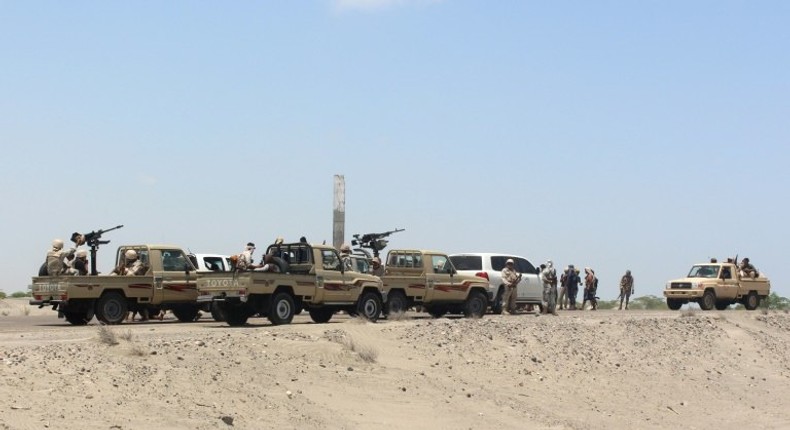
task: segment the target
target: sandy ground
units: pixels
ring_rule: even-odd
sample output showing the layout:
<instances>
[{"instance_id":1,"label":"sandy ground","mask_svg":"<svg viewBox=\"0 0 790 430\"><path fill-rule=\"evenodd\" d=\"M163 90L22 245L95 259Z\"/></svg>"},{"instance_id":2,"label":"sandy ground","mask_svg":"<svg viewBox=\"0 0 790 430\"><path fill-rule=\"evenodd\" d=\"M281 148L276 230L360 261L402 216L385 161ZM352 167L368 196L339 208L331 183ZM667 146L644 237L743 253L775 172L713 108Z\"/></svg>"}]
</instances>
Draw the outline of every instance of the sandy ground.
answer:
<instances>
[{"instance_id":1,"label":"sandy ground","mask_svg":"<svg viewBox=\"0 0 790 430\"><path fill-rule=\"evenodd\" d=\"M118 343L111 346L101 340L101 326L71 327L50 310L27 306L24 300L0 301L0 429L128 429L151 428L193 429L264 428L334 429L383 428L424 429L577 429L686 428L693 429L790 428L790 412L786 400L790 394L790 314L736 311L686 313L667 311L581 311L561 313L559 317L526 315L490 316L478 320L453 318L431 319L419 314L406 314L401 320L367 323L339 315L328 324L315 324L301 314L292 325L275 327L256 317L247 327L231 328L205 318L195 323L180 323L173 320L126 324L109 328Z\"/></svg>"}]
</instances>

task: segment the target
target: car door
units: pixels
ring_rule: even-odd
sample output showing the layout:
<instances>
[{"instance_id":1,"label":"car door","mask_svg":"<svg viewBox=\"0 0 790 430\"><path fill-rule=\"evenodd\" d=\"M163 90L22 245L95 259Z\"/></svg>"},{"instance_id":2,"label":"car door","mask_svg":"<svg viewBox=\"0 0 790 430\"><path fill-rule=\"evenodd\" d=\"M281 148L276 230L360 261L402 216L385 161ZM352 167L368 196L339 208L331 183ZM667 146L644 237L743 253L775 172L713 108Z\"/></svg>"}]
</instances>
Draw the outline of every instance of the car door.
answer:
<instances>
[{"instance_id":1,"label":"car door","mask_svg":"<svg viewBox=\"0 0 790 430\"><path fill-rule=\"evenodd\" d=\"M733 272L732 274L732 268L728 266L722 266L719 273L718 283L722 286L718 290L718 297L722 299L735 299L738 293L739 284Z\"/></svg>"},{"instance_id":2,"label":"car door","mask_svg":"<svg viewBox=\"0 0 790 430\"><path fill-rule=\"evenodd\" d=\"M453 301L463 297L463 293L459 292L457 288L461 284L455 282L453 274L454 268L446 255L435 254L425 256L429 259L431 271L426 269L426 296L425 301Z\"/></svg>"},{"instance_id":3,"label":"car door","mask_svg":"<svg viewBox=\"0 0 790 430\"><path fill-rule=\"evenodd\" d=\"M527 259L520 257L513 257L515 265L517 271L522 274L522 278L517 287L517 297L518 301L541 301L543 288L538 276L537 275L537 270Z\"/></svg>"},{"instance_id":4,"label":"car door","mask_svg":"<svg viewBox=\"0 0 790 430\"><path fill-rule=\"evenodd\" d=\"M316 272L316 283L323 297L322 301L325 303L340 302L347 302L356 287L353 283L353 275L342 270L342 261L336 250L332 249L321 249L321 270Z\"/></svg>"},{"instance_id":5,"label":"car door","mask_svg":"<svg viewBox=\"0 0 790 430\"><path fill-rule=\"evenodd\" d=\"M158 290L161 294L161 302L179 302L196 300L197 296L195 270L189 262L187 257L181 249L163 249L160 254L162 271L158 274L161 281L157 284Z\"/></svg>"}]
</instances>

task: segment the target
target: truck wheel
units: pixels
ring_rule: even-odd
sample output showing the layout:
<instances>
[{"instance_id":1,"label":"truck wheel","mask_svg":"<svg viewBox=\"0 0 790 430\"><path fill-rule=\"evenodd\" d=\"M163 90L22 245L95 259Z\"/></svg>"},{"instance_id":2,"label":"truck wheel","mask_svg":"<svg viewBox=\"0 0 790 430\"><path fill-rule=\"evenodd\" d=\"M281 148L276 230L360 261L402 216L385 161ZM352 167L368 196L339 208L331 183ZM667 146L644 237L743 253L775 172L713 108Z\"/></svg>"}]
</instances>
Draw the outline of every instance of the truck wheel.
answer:
<instances>
[{"instance_id":1,"label":"truck wheel","mask_svg":"<svg viewBox=\"0 0 790 430\"><path fill-rule=\"evenodd\" d=\"M681 300L680 300L668 298L666 300L667 304L667 307L671 310L678 310L682 307L683 303Z\"/></svg>"},{"instance_id":2,"label":"truck wheel","mask_svg":"<svg viewBox=\"0 0 790 430\"><path fill-rule=\"evenodd\" d=\"M426 307L425 310L434 318L440 318L444 316L448 311L449 310L445 307L441 306L438 306L434 307Z\"/></svg>"},{"instance_id":3,"label":"truck wheel","mask_svg":"<svg viewBox=\"0 0 790 430\"><path fill-rule=\"evenodd\" d=\"M310 318L316 323L326 323L331 319L335 312L334 308L328 307L323 307L319 308L313 308L309 310Z\"/></svg>"},{"instance_id":4,"label":"truck wheel","mask_svg":"<svg viewBox=\"0 0 790 430\"><path fill-rule=\"evenodd\" d=\"M502 314L503 308L502 298L504 293L504 289L500 288L495 297L495 299L491 307L492 309L492 313L498 315Z\"/></svg>"},{"instance_id":5,"label":"truck wheel","mask_svg":"<svg viewBox=\"0 0 790 430\"><path fill-rule=\"evenodd\" d=\"M218 322L223 322L225 321L225 317L224 313L218 303L212 301L211 306L211 314L213 319Z\"/></svg>"},{"instance_id":6,"label":"truck wheel","mask_svg":"<svg viewBox=\"0 0 790 430\"><path fill-rule=\"evenodd\" d=\"M290 324L295 314L295 304L293 298L289 293L281 292L276 294L271 298L270 308L267 314L268 320L274 325Z\"/></svg>"},{"instance_id":7,"label":"truck wheel","mask_svg":"<svg viewBox=\"0 0 790 430\"><path fill-rule=\"evenodd\" d=\"M407 311L408 307L408 301L404 293L400 291L396 291L388 295L386 305L387 314L401 314Z\"/></svg>"},{"instance_id":8,"label":"truck wheel","mask_svg":"<svg viewBox=\"0 0 790 430\"><path fill-rule=\"evenodd\" d=\"M751 291L747 296L744 301L744 307L748 310L755 310L759 306L760 300L759 296L753 291Z\"/></svg>"},{"instance_id":9,"label":"truck wheel","mask_svg":"<svg viewBox=\"0 0 790 430\"><path fill-rule=\"evenodd\" d=\"M249 312L244 305L233 305L225 307L221 310L225 316L225 322L230 326L240 326L245 325L251 313Z\"/></svg>"},{"instance_id":10,"label":"truck wheel","mask_svg":"<svg viewBox=\"0 0 790 430\"><path fill-rule=\"evenodd\" d=\"M65 311L64 314L65 318L70 324L75 325L85 325L92 319L92 315L89 315L89 312L85 311Z\"/></svg>"},{"instance_id":11,"label":"truck wheel","mask_svg":"<svg viewBox=\"0 0 790 430\"><path fill-rule=\"evenodd\" d=\"M473 290L470 294L465 303L463 311L465 317L476 317L478 318L483 317L488 307L487 298L484 294Z\"/></svg>"},{"instance_id":12,"label":"truck wheel","mask_svg":"<svg viewBox=\"0 0 790 430\"><path fill-rule=\"evenodd\" d=\"M702 297L699 301L699 305L702 310L709 310L713 309L716 303L716 297L715 292L711 289L707 289L704 293Z\"/></svg>"},{"instance_id":13,"label":"truck wheel","mask_svg":"<svg viewBox=\"0 0 790 430\"><path fill-rule=\"evenodd\" d=\"M716 309L721 311L725 310L729 307L730 303L731 302L725 301L717 301L715 305L715 307Z\"/></svg>"},{"instance_id":14,"label":"truck wheel","mask_svg":"<svg viewBox=\"0 0 790 430\"><path fill-rule=\"evenodd\" d=\"M172 312L180 322L191 322L195 321L199 311L198 306L184 305L173 307Z\"/></svg>"},{"instance_id":15,"label":"truck wheel","mask_svg":"<svg viewBox=\"0 0 790 430\"><path fill-rule=\"evenodd\" d=\"M357 310L358 314L363 316L366 319L372 322L377 321L381 314L382 310L382 302L380 297L375 293L369 291L362 294L358 301Z\"/></svg>"},{"instance_id":16,"label":"truck wheel","mask_svg":"<svg viewBox=\"0 0 790 430\"><path fill-rule=\"evenodd\" d=\"M98 320L106 324L119 324L124 321L128 310L128 305L124 296L116 292L106 292L98 301L95 313Z\"/></svg>"}]
</instances>

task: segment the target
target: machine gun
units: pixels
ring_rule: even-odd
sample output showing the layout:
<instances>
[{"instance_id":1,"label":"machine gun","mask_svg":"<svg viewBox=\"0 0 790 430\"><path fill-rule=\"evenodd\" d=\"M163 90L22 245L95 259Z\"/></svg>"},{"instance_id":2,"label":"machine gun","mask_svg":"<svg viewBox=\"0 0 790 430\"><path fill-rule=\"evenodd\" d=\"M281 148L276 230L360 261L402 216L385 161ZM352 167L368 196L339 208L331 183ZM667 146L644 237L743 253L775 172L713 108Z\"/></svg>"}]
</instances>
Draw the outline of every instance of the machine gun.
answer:
<instances>
[{"instance_id":1,"label":"machine gun","mask_svg":"<svg viewBox=\"0 0 790 430\"><path fill-rule=\"evenodd\" d=\"M388 243L387 237L394 233L405 231L405 229L397 229L381 233L353 234L352 245L362 248L367 248L373 250L373 256L378 258L380 251L386 247ZM366 251L362 250L364 253L368 254Z\"/></svg>"},{"instance_id":2,"label":"machine gun","mask_svg":"<svg viewBox=\"0 0 790 430\"><path fill-rule=\"evenodd\" d=\"M119 229L123 227L123 225L119 225L108 229L101 229L97 231L91 231L90 233L82 234L75 232L70 239L78 246L84 243L90 246L90 263L91 275L95 276L98 274L96 267L96 255L99 245L109 244L110 240L101 240L101 238L104 233Z\"/></svg>"}]
</instances>

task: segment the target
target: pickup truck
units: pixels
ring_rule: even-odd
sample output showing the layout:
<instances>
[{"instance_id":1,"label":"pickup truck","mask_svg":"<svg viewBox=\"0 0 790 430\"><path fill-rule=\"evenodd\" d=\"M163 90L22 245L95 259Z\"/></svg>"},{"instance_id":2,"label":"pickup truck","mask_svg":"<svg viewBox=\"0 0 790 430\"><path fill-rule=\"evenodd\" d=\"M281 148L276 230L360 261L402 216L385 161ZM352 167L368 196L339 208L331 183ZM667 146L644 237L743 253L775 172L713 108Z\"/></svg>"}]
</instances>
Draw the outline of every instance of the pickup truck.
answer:
<instances>
[{"instance_id":1,"label":"pickup truck","mask_svg":"<svg viewBox=\"0 0 790 430\"><path fill-rule=\"evenodd\" d=\"M267 253L273 256L275 271L238 271L230 273L203 273L198 281L198 303L216 303L224 316L227 323L232 326L244 325L251 316L258 315L265 316L274 325L289 324L298 310L307 310L315 323L328 322L337 311L345 311L352 315L361 315L373 322L380 317L385 297L380 278L351 270L345 271L337 250L331 246L300 243L274 244L268 247Z\"/></svg>"},{"instance_id":2,"label":"pickup truck","mask_svg":"<svg viewBox=\"0 0 790 430\"><path fill-rule=\"evenodd\" d=\"M761 300L766 298L770 293L770 281L762 275L754 278L742 275L735 263L705 263L694 265L685 278L669 281L664 291L668 307L672 310L679 310L684 303L697 302L702 310L718 309L723 310L732 304L742 303L747 310L755 310L759 305Z\"/></svg>"},{"instance_id":3,"label":"pickup truck","mask_svg":"<svg viewBox=\"0 0 790 430\"><path fill-rule=\"evenodd\" d=\"M437 318L449 313L462 314L468 317L482 317L488 308L488 281L479 277L459 274L446 254L437 251L419 250L391 250L387 256L385 270L382 279L387 296L387 313L399 313L415 306L420 306L432 316Z\"/></svg>"},{"instance_id":4,"label":"pickup truck","mask_svg":"<svg viewBox=\"0 0 790 430\"><path fill-rule=\"evenodd\" d=\"M119 324L125 320L128 311L148 311L151 316L162 310L171 310L178 319L184 322L193 321L197 316L200 309L196 301L197 295L196 282L197 274L186 253L180 247L165 245L126 245L118 248L116 256L116 266L122 264L126 250L135 250L146 269L144 275L130 276L99 275L93 276L70 276L66 275L33 277L31 286L33 299L29 303L40 307L52 305L53 310L58 311L58 318L63 317L72 325L86 325L95 315L99 321L108 324Z\"/></svg>"}]
</instances>

